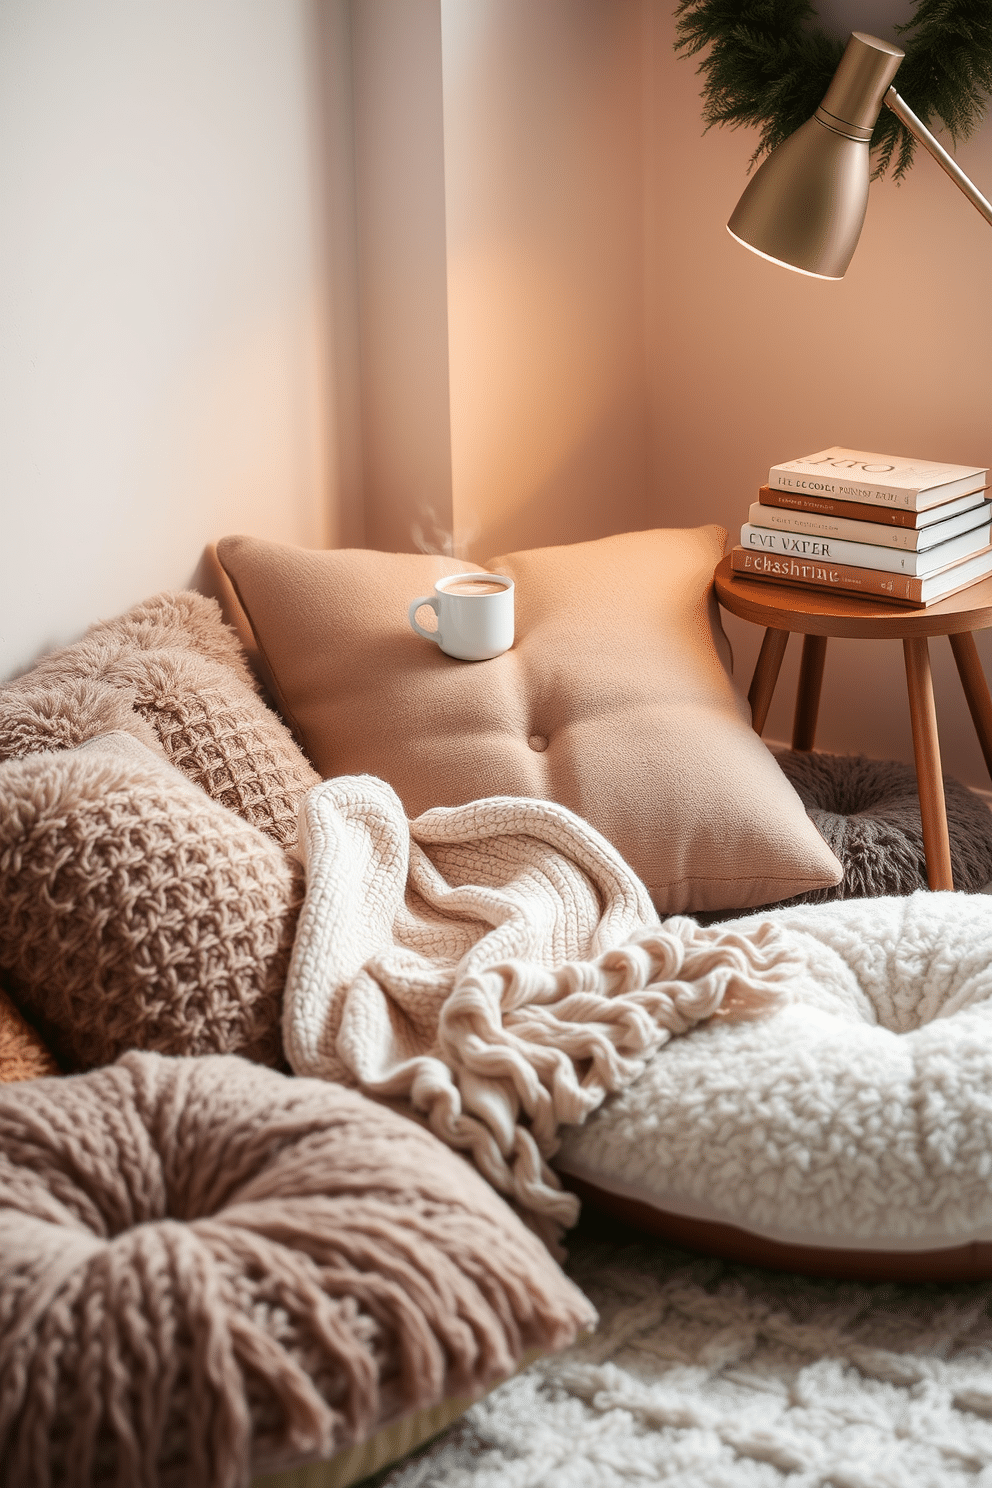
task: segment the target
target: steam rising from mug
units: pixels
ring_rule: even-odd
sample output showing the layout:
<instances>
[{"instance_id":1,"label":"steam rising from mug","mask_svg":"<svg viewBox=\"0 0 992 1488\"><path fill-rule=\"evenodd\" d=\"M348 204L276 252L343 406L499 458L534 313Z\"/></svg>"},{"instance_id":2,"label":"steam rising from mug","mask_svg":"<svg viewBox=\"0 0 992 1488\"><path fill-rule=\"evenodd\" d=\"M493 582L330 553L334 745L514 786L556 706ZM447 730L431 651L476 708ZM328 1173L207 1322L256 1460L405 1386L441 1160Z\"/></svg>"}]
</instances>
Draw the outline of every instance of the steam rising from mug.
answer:
<instances>
[{"instance_id":1,"label":"steam rising from mug","mask_svg":"<svg viewBox=\"0 0 992 1488\"><path fill-rule=\"evenodd\" d=\"M411 602L408 613L410 624L418 634L438 645L443 652L457 659L471 661L491 659L510 649L514 639L514 583L506 576L481 572L450 574L438 580L432 595L422 596ZM425 606L433 608L439 621L436 630L427 630L416 620L416 611Z\"/></svg>"}]
</instances>

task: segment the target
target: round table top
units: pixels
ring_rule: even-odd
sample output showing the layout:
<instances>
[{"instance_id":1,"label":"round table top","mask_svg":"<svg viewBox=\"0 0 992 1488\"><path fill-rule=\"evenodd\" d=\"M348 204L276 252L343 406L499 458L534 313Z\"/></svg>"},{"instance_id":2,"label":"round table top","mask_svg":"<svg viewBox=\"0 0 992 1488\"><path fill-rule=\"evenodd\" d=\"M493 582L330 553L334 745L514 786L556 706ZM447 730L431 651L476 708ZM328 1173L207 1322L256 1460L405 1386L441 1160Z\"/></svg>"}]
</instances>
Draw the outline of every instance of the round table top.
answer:
<instances>
[{"instance_id":1,"label":"round table top","mask_svg":"<svg viewBox=\"0 0 992 1488\"><path fill-rule=\"evenodd\" d=\"M733 573L729 554L715 569L714 580L718 600L729 612L767 628L832 637L874 638L883 639L955 634L992 627L992 578L987 578L925 608L907 607L888 602L871 600L839 591L777 583Z\"/></svg>"}]
</instances>

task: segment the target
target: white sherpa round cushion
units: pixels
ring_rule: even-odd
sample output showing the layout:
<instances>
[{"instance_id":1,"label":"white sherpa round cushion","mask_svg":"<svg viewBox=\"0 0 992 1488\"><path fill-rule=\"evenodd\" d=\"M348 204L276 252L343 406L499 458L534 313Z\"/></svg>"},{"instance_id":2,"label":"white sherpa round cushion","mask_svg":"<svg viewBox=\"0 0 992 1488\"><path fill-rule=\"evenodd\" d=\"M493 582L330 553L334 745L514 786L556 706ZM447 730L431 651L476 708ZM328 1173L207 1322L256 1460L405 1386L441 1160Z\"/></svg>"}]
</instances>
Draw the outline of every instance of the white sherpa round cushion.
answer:
<instances>
[{"instance_id":1,"label":"white sherpa round cushion","mask_svg":"<svg viewBox=\"0 0 992 1488\"><path fill-rule=\"evenodd\" d=\"M992 897L920 891L912 895L787 908L734 920L725 926L745 933L771 917L791 942L800 960L792 1001L767 1018L747 1023L711 1022L664 1046L638 1081L605 1103L581 1128L569 1128L553 1165L597 1189L691 1219L722 1222L784 1244L894 1251L937 1250L992 1238Z\"/></svg>"}]
</instances>

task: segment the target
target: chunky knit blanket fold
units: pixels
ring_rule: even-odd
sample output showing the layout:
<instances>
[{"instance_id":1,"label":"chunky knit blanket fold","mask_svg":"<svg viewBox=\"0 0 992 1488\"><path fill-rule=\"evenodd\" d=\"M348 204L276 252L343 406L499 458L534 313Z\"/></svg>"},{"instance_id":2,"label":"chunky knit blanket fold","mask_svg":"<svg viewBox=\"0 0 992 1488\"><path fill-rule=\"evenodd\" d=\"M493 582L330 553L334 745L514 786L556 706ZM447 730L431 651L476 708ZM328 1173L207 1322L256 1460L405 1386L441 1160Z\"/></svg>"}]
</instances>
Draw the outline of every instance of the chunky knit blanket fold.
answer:
<instances>
[{"instance_id":1,"label":"chunky knit blanket fold","mask_svg":"<svg viewBox=\"0 0 992 1488\"><path fill-rule=\"evenodd\" d=\"M771 924L744 935L676 916L660 923L645 888L609 842L567 809L552 802L500 797L428 811L410 823L394 790L378 779L364 776L330 780L308 792L301 813L301 845L308 882L286 987L283 1036L293 1071L349 1084L417 1113L447 1145L466 1152L489 1181L515 1203L550 1244L577 1216L577 1202L549 1167L562 1123L580 1124L609 1094L630 1084L661 1045L705 1018L753 1018L787 997L793 957Z\"/></svg>"}]
</instances>

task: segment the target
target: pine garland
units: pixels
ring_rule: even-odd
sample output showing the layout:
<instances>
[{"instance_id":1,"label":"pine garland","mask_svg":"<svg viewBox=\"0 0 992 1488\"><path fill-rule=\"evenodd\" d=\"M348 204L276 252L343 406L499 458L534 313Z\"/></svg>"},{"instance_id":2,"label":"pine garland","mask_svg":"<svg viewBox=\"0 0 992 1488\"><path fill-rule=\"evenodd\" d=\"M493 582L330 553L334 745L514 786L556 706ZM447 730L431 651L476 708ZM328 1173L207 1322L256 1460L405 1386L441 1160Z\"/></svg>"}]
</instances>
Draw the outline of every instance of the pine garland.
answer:
<instances>
[{"instance_id":1,"label":"pine garland","mask_svg":"<svg viewBox=\"0 0 992 1488\"><path fill-rule=\"evenodd\" d=\"M845 46L820 29L812 0L678 0L676 51L689 58L710 47L698 70L704 77L703 96L705 125L757 126L762 130L752 164L812 116L824 96ZM981 121L992 90L992 0L916 0L911 20L896 29L905 55L894 83L911 108L931 129L943 123L955 142L968 137ZM872 137L873 175L882 175L895 157L894 176L900 178L912 162L916 142L888 109L883 107Z\"/></svg>"}]
</instances>

